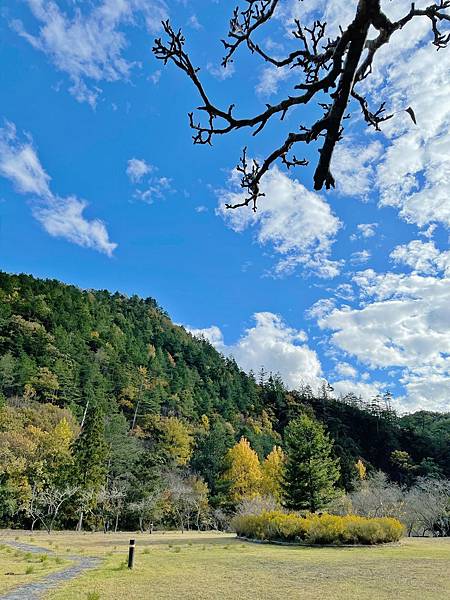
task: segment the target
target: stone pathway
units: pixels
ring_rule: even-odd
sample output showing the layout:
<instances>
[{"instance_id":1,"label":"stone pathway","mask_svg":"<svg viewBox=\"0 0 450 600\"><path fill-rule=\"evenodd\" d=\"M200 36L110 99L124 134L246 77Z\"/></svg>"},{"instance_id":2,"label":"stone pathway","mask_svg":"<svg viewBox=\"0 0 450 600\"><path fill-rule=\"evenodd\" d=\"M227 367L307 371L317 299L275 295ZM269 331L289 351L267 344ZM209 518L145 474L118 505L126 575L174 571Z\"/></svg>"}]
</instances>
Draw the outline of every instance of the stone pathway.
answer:
<instances>
[{"instance_id":1,"label":"stone pathway","mask_svg":"<svg viewBox=\"0 0 450 600\"><path fill-rule=\"evenodd\" d=\"M73 564L57 572L48 574L40 580L19 586L3 595L0 595L0 600L37 600L42 598L43 593L60 585L65 582L78 576L89 569L95 568L100 563L100 559L92 557L72 556L65 557L74 562ZM52 554L51 550L45 548L14 541L3 541L1 542L22 551L40 554Z\"/></svg>"}]
</instances>

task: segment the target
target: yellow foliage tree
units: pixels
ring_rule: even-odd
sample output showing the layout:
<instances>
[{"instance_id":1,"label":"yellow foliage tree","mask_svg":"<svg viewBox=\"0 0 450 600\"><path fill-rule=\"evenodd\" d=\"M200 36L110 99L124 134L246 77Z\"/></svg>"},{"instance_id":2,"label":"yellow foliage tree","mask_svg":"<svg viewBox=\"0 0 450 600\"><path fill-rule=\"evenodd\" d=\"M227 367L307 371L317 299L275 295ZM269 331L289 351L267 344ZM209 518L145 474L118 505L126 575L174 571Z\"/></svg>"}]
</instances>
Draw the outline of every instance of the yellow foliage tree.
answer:
<instances>
[{"instance_id":1,"label":"yellow foliage tree","mask_svg":"<svg viewBox=\"0 0 450 600\"><path fill-rule=\"evenodd\" d=\"M190 427L176 417L169 417L161 419L161 422L164 442L176 465L182 466L187 464L192 454L193 439Z\"/></svg>"},{"instance_id":2,"label":"yellow foliage tree","mask_svg":"<svg viewBox=\"0 0 450 600\"><path fill-rule=\"evenodd\" d=\"M252 449L248 440L243 436L241 440L230 449L227 454L228 468L224 475L224 479L230 482L230 497L234 502L238 502L244 499L252 498L259 495L262 476L261 467L257 453Z\"/></svg>"},{"instance_id":3,"label":"yellow foliage tree","mask_svg":"<svg viewBox=\"0 0 450 600\"><path fill-rule=\"evenodd\" d=\"M282 496L282 483L285 459L285 455L281 447L275 445L272 450L266 458L261 467L262 474L261 489L261 493L264 495L271 496L280 503Z\"/></svg>"},{"instance_id":4,"label":"yellow foliage tree","mask_svg":"<svg viewBox=\"0 0 450 600\"><path fill-rule=\"evenodd\" d=\"M357 459L359 460L355 463L355 468L357 472L358 480L362 480L366 479L367 471L367 470L364 464L361 459Z\"/></svg>"}]
</instances>

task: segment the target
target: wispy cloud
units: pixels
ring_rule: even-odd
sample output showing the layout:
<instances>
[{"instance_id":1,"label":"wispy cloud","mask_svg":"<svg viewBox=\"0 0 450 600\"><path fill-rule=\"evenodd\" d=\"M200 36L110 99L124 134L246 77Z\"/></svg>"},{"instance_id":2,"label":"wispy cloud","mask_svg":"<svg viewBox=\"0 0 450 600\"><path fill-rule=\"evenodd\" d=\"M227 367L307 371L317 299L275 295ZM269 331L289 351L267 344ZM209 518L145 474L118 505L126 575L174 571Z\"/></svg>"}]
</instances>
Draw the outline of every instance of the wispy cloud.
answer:
<instances>
[{"instance_id":1,"label":"wispy cloud","mask_svg":"<svg viewBox=\"0 0 450 600\"><path fill-rule=\"evenodd\" d=\"M50 177L45 171L41 164L30 136L25 134L23 141L19 139L15 125L7 122L4 128L0 129L0 174L11 181L19 193L30 194L34 197L33 204L33 214L49 234L56 237L61 237L80 246L91 248L111 256L117 245L109 240L109 236L105 224L98 219L90 220L86 219L83 213L87 206L86 202L73 196L62 198L54 194L50 188Z\"/></svg>"},{"instance_id":2,"label":"wispy cloud","mask_svg":"<svg viewBox=\"0 0 450 600\"><path fill-rule=\"evenodd\" d=\"M235 72L235 68L233 63L228 63L226 67L223 67L209 61L206 65L206 70L215 78L221 81L225 80L233 76Z\"/></svg>"},{"instance_id":3,"label":"wispy cloud","mask_svg":"<svg viewBox=\"0 0 450 600\"><path fill-rule=\"evenodd\" d=\"M138 184L134 191L134 196L140 200L149 204L153 203L154 199L162 199L168 194L176 192L172 184L172 179L158 174L158 168L148 163L143 159L131 158L127 164L126 173L132 183Z\"/></svg>"},{"instance_id":4,"label":"wispy cloud","mask_svg":"<svg viewBox=\"0 0 450 600\"><path fill-rule=\"evenodd\" d=\"M363 251L358 251L351 254L350 261L351 264L361 264L365 263L369 260L371 256L371 252L368 250L361 250Z\"/></svg>"},{"instance_id":5,"label":"wispy cloud","mask_svg":"<svg viewBox=\"0 0 450 600\"><path fill-rule=\"evenodd\" d=\"M34 17L40 25L37 35L30 34L21 21L16 20L12 22L12 27L36 49L46 54L58 70L66 73L72 82L69 90L79 102L86 102L94 107L102 90L98 85L104 81L111 82L129 78L131 71L137 64L126 59L124 53L128 43L123 30L124 25L138 25L143 21L149 33L155 33L159 30L162 19L167 18L167 8L164 0L108 0L76 6L72 12L64 11L54 0L26 0Z\"/></svg>"}]
</instances>

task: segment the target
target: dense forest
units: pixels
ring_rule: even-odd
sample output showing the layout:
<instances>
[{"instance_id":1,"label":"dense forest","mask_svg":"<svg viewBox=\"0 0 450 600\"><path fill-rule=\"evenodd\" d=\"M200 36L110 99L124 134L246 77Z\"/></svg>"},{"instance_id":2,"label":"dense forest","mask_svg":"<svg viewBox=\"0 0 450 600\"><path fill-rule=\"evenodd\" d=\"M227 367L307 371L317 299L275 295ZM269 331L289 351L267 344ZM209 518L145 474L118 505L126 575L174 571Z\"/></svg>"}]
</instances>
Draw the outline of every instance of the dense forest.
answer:
<instances>
[{"instance_id":1,"label":"dense forest","mask_svg":"<svg viewBox=\"0 0 450 600\"><path fill-rule=\"evenodd\" d=\"M159 521L169 524L201 522L218 526L237 502L230 464L233 448L236 456L252 454L259 478L269 490L275 487L273 471L285 445L284 433L290 422L303 415L320 422L331 438L339 464L338 488L351 492L359 466L369 473L382 470L393 482L410 487L419 477L450 477L450 415L422 411L401 417L395 413L389 393L368 403L353 395L335 398L331 387L325 383L320 390L287 390L276 373L245 374L232 358L223 357L205 340L196 338L174 323L154 299L100 291L84 291L57 281L0 273L0 520L3 525L62 524L66 526L143 527Z\"/></svg>"}]
</instances>

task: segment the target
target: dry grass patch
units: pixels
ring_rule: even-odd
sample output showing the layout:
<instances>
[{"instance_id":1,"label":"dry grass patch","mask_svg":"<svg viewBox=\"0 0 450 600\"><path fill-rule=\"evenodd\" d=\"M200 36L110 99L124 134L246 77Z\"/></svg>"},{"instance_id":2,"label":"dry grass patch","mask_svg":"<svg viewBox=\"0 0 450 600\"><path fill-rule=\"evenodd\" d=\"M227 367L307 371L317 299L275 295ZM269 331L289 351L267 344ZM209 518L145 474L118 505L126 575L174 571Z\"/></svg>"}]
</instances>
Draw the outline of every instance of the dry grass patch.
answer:
<instances>
[{"instance_id":1,"label":"dry grass patch","mask_svg":"<svg viewBox=\"0 0 450 600\"><path fill-rule=\"evenodd\" d=\"M181 596L184 600L281 600L287 598L307 600L322 598L330 600L408 600L419 598L423 600L441 600L447 597L450 586L450 539L406 539L393 546L361 548L319 548L285 547L244 543L224 534L172 534L137 535L121 534L101 537L97 534L71 538L73 542L82 543L87 554L105 557L102 565L46 596L46 600L79 600L87 597L87 592L92 592L101 600L116 600L134 597L142 599L170 600ZM130 572L125 565L128 540L131 536L137 539L135 568ZM115 545L118 549L108 556L108 550Z\"/></svg>"}]
</instances>

